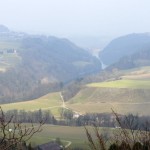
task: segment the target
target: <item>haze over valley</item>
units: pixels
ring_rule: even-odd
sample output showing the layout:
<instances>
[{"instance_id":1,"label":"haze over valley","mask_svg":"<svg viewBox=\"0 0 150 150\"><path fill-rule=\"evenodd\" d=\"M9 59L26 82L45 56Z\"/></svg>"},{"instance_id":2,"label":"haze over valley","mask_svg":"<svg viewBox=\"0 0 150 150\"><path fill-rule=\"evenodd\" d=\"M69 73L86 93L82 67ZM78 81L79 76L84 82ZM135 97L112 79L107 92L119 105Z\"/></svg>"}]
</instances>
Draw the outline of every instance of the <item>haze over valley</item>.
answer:
<instances>
[{"instance_id":1,"label":"haze over valley","mask_svg":"<svg viewBox=\"0 0 150 150\"><path fill-rule=\"evenodd\" d=\"M114 146L123 150L122 145L127 150L127 146L131 149L138 150L134 147L141 145L141 150L150 149L150 143L148 138L150 130L148 122L150 121L150 36L149 6L150 4L149 0L138 1L134 0L130 1L108 0L71 1L67 0L60 1L44 0L46 1L24 0L20 1L16 0L11 1L5 0L0 6L0 107L0 144L0 150L5 148L7 150L16 149L27 150L31 149L40 150L44 150L48 149L53 150L93 150L98 150L101 146L105 150L110 150ZM115 134L118 134L119 139L115 139Z\"/></svg>"}]
</instances>

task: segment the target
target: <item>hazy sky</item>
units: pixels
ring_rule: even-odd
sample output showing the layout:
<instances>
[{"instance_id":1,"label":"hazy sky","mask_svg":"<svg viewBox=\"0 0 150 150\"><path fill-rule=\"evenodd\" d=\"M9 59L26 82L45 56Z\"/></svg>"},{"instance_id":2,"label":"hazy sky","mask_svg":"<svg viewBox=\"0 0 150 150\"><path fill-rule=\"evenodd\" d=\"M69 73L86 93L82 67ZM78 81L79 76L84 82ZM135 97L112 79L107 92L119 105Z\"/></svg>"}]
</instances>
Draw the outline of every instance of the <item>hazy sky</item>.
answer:
<instances>
[{"instance_id":1,"label":"hazy sky","mask_svg":"<svg viewBox=\"0 0 150 150\"><path fill-rule=\"evenodd\" d=\"M0 0L0 23L5 25L12 29L20 31L26 31L34 33L46 33L51 35L68 37L69 36L80 36L80 35L84 36L88 35L89 36L114 35L118 35L136 32L150 32L150 0Z\"/></svg>"}]
</instances>

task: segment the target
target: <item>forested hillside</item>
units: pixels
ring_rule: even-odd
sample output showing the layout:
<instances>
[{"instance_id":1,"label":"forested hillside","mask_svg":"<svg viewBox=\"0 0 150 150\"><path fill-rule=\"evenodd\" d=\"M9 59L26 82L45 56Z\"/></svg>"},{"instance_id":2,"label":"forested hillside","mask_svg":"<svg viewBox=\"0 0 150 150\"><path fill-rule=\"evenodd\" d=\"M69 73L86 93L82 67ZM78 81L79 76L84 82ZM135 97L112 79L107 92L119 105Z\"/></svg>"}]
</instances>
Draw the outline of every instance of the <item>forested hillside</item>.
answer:
<instances>
[{"instance_id":1,"label":"forested hillside","mask_svg":"<svg viewBox=\"0 0 150 150\"><path fill-rule=\"evenodd\" d=\"M108 69L113 69L115 68L123 70L128 69L139 67L144 66L150 66L150 49L146 49L144 50L144 49L142 50L137 52L129 56L126 56L122 58L116 63L115 63L106 69L110 70Z\"/></svg>"},{"instance_id":2,"label":"forested hillside","mask_svg":"<svg viewBox=\"0 0 150 150\"><path fill-rule=\"evenodd\" d=\"M139 34L130 34L125 36L119 37L113 40L101 51L99 55L104 64L109 65L110 65L118 61L119 61L119 59L125 56L129 56L136 52L141 50L150 48L150 34L148 33L143 33Z\"/></svg>"},{"instance_id":3,"label":"forested hillside","mask_svg":"<svg viewBox=\"0 0 150 150\"><path fill-rule=\"evenodd\" d=\"M97 72L101 70L101 66L100 62L86 51L78 47L66 39L61 39L54 37L50 37L34 35L29 35L22 33L12 32L8 30L2 30L0 33L1 38L0 45L1 54L0 55L0 66L2 70L0 73L0 99L1 103L11 102L24 100L29 99L33 99L52 91L56 91L62 87L62 85L74 79L80 78L89 74Z\"/></svg>"}]
</instances>

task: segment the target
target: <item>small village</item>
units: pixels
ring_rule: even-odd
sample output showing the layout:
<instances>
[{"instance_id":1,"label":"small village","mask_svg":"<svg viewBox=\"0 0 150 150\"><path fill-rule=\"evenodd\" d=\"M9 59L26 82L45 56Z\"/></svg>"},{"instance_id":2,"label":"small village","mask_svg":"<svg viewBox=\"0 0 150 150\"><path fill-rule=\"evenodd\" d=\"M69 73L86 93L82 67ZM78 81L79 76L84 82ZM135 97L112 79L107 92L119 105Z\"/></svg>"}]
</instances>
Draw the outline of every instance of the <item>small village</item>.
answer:
<instances>
[{"instance_id":1,"label":"small village","mask_svg":"<svg viewBox=\"0 0 150 150\"><path fill-rule=\"evenodd\" d=\"M13 49L7 49L1 50L0 48L0 55L9 54L16 54L17 52L17 50Z\"/></svg>"}]
</instances>

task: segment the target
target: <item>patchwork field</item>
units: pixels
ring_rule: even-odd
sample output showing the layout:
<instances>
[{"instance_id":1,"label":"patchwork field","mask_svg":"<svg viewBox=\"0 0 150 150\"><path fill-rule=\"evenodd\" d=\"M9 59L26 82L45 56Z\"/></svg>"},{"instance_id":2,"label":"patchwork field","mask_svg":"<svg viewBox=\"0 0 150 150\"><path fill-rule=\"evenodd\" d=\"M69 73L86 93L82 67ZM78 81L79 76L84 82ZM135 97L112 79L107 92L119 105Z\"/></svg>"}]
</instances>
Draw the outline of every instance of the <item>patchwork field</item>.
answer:
<instances>
[{"instance_id":1,"label":"patchwork field","mask_svg":"<svg viewBox=\"0 0 150 150\"><path fill-rule=\"evenodd\" d=\"M112 103L117 102L134 103L139 103L148 102L150 101L149 96L150 98L150 89L140 89L120 88L116 88L104 87L106 88L100 87L86 87L82 89L68 102L68 104L83 103L88 103L86 102L95 103L99 102L104 103L110 102Z\"/></svg>"},{"instance_id":2,"label":"patchwork field","mask_svg":"<svg viewBox=\"0 0 150 150\"><path fill-rule=\"evenodd\" d=\"M4 111L15 109L21 110L32 111L40 109L47 109L51 110L51 112L55 115L59 115L59 109L62 105L62 101L60 95L60 93L58 92L54 93L51 93L37 99L23 102L20 102L8 104L2 104L1 106Z\"/></svg>"}]
</instances>

